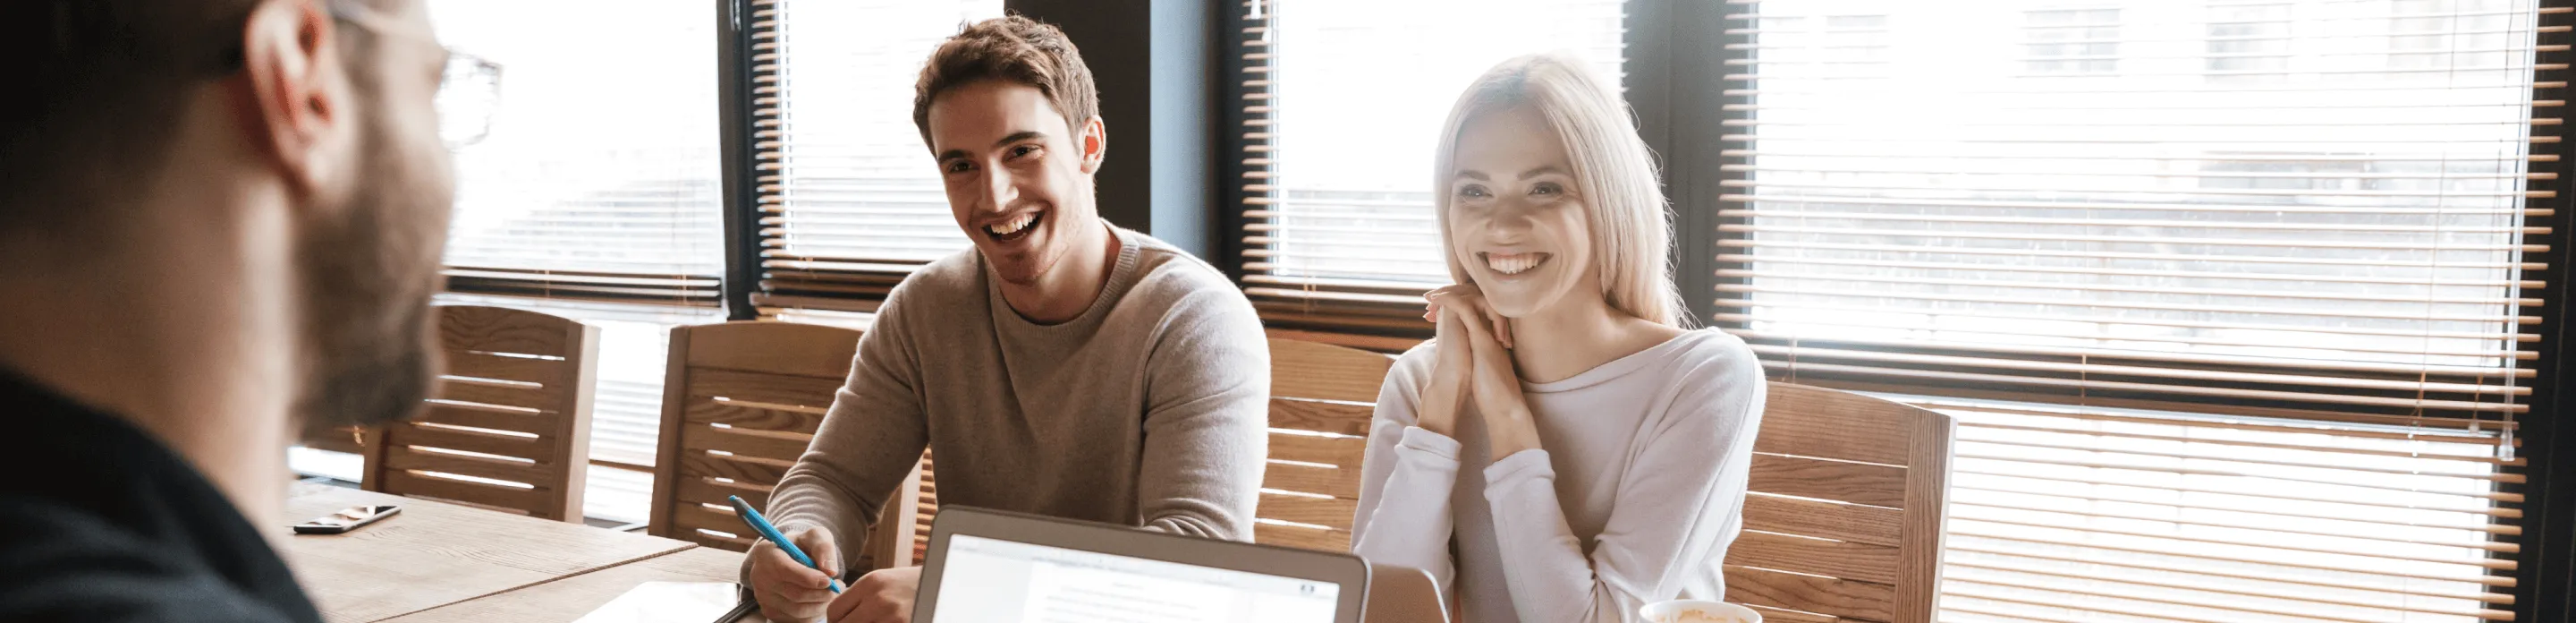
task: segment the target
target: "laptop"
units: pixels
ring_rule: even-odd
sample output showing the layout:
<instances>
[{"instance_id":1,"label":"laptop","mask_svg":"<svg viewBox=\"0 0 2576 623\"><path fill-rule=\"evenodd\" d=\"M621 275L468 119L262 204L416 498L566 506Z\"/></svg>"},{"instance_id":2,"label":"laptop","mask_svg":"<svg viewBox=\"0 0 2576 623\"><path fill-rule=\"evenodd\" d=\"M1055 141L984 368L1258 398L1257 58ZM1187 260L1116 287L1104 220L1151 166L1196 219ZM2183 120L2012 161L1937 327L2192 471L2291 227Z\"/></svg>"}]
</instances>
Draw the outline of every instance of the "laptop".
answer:
<instances>
[{"instance_id":1,"label":"laptop","mask_svg":"<svg viewBox=\"0 0 2576 623\"><path fill-rule=\"evenodd\" d=\"M1275 623L1361 623L1371 577L1371 566L1355 555L1178 536L1127 527L957 506L943 506L935 519L912 620L921 623L1195 623L1218 622Z\"/></svg>"}]
</instances>

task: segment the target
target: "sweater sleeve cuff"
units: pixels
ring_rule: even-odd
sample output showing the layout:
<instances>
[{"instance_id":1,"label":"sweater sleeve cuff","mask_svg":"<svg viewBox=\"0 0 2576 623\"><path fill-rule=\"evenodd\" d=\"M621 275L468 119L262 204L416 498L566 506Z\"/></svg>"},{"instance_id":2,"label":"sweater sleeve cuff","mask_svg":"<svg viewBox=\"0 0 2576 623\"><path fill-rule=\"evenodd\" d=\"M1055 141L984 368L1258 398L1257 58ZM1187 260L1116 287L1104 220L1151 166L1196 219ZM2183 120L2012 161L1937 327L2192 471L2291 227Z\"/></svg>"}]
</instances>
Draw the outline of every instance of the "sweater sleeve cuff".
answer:
<instances>
[{"instance_id":1,"label":"sweater sleeve cuff","mask_svg":"<svg viewBox=\"0 0 2576 623\"><path fill-rule=\"evenodd\" d=\"M1400 449L1412 452L1425 454L1429 458L1439 458L1453 463L1458 460L1460 443L1451 437L1430 431L1417 426L1405 428L1398 445Z\"/></svg>"},{"instance_id":2,"label":"sweater sleeve cuff","mask_svg":"<svg viewBox=\"0 0 2576 623\"><path fill-rule=\"evenodd\" d=\"M1539 449L1527 449L1493 462L1485 468L1486 490L1489 498L1512 489L1504 484L1528 480L1552 480L1554 476L1552 464L1546 451Z\"/></svg>"}]
</instances>

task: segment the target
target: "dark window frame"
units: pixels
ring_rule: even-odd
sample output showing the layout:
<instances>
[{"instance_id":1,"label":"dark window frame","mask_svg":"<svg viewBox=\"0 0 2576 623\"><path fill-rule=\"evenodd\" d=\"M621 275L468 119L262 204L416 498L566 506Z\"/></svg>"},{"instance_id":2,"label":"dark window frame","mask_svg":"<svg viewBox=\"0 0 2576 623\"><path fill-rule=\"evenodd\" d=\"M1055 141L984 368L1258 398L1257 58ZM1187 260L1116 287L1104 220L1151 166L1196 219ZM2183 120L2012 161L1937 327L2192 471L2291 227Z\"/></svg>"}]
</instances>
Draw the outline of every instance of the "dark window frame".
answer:
<instances>
[{"instance_id":1,"label":"dark window frame","mask_svg":"<svg viewBox=\"0 0 2576 623\"><path fill-rule=\"evenodd\" d=\"M1749 50L1728 50L1730 45L1751 44L1750 34L1730 33L1725 26L1726 4L1685 0L1630 0L1627 25L1629 41L1627 97L1639 120L1640 134L1657 156L1674 227L1670 262L1679 294L1695 326L1710 326L1709 318L1716 313L1716 286L1731 279L1717 278L1718 197L1727 191L1724 183L1750 175L1746 172L1724 170L1723 121L1743 113L1721 115L1693 114L1750 102L1750 97L1728 94L1722 72L1707 70L1724 66L1728 58L1750 58Z\"/></svg>"},{"instance_id":2,"label":"dark window frame","mask_svg":"<svg viewBox=\"0 0 2576 623\"><path fill-rule=\"evenodd\" d=\"M2529 189L2556 191L2553 198L2529 200L2554 211L2550 216L2526 218L2526 226L2551 226L2547 267L2536 276L2551 285L2539 294L2546 320L2538 330L2540 381L2534 384L2529 417L2522 424L2525 484L2499 484L2501 491L2525 494L2522 545L2518 558L2515 611L2517 621L2576 621L2576 534L2576 450L2576 432L2569 431L2557 388L2576 382L2576 360L2565 346L2565 329L2576 317L2566 294L2570 263L2576 261L2575 205L2569 180L2576 176L2576 152L2563 143L2532 143L2531 153L2559 155L2555 162L2534 164L2531 171L2553 173L2555 179L2531 180ZM2575 56L2563 49L2542 49L2534 61L2541 66L2532 99L2565 101L2572 93L2565 85L2571 74L2565 69L2547 69L2550 63L2562 68ZM2576 0L2540 0L2539 26L2564 28L2576 22L2567 10L2576 8ZM2563 126L2533 126L2532 134L2566 136Z\"/></svg>"},{"instance_id":3,"label":"dark window frame","mask_svg":"<svg viewBox=\"0 0 2576 623\"><path fill-rule=\"evenodd\" d=\"M719 112L722 117L719 148L723 168L720 185L724 214L722 219L726 265L721 290L722 306L729 320L755 320L759 315L751 296L761 278L761 263L754 165L756 154L749 136L753 126L752 94L756 71L751 51L757 37L775 37L775 26L755 26L754 14L762 3L751 0L716 0Z\"/></svg>"}]
</instances>

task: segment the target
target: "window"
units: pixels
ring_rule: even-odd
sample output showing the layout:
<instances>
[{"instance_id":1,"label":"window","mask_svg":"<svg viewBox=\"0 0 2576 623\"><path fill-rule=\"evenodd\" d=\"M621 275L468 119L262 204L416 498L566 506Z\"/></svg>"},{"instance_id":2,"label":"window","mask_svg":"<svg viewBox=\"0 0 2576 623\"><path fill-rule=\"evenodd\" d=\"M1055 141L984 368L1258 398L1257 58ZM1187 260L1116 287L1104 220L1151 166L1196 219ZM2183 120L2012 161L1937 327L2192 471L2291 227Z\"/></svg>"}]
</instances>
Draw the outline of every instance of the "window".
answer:
<instances>
[{"instance_id":1,"label":"window","mask_svg":"<svg viewBox=\"0 0 2576 623\"><path fill-rule=\"evenodd\" d=\"M451 289L498 294L630 300L705 306L716 305L716 279L723 269L714 33L704 3L669 0L644 1L580 0L529 5L494 0L439 0L428 5L442 43L503 65L500 95L485 139L455 151L457 198L446 260ZM579 29L581 44L565 44L566 28Z\"/></svg>"},{"instance_id":2,"label":"window","mask_svg":"<svg viewBox=\"0 0 2576 623\"><path fill-rule=\"evenodd\" d=\"M1852 63L1886 62L1890 48L1884 36L1890 26L1888 16L1881 14L1863 15L1824 15L1820 50L1829 61Z\"/></svg>"},{"instance_id":3,"label":"window","mask_svg":"<svg viewBox=\"0 0 2576 623\"><path fill-rule=\"evenodd\" d=\"M792 308L869 312L912 269L969 247L951 214L936 167L912 120L913 87L921 67L939 43L968 23L1002 15L1001 0L782 0L756 10L756 43L771 60L756 60L754 106L763 278L753 302L771 311Z\"/></svg>"},{"instance_id":4,"label":"window","mask_svg":"<svg viewBox=\"0 0 2576 623\"><path fill-rule=\"evenodd\" d=\"M706 4L694 1L571 0L531 4L488 0L436 0L427 6L441 43L503 65L502 92L486 139L454 151L459 188L446 260L449 290L438 302L516 307L572 318L602 327L585 510L591 517L638 522L648 513L668 327L678 324L718 321L716 285L723 268L714 34ZM358 471L350 456L304 449L289 458L298 471L356 480Z\"/></svg>"},{"instance_id":5,"label":"window","mask_svg":"<svg viewBox=\"0 0 2576 623\"><path fill-rule=\"evenodd\" d=\"M651 469L658 431L666 331L670 325L719 320L715 299L723 262L714 24L703 2L595 0L530 4L489 0L437 0L428 6L441 42L503 65L502 92L487 139L455 151L460 188L447 261L453 291L442 302L519 307L580 320L602 328L585 513L605 519L639 521L648 514ZM567 27L577 29L581 45L564 45Z\"/></svg>"},{"instance_id":6,"label":"window","mask_svg":"<svg viewBox=\"0 0 2576 623\"><path fill-rule=\"evenodd\" d=\"M2420 70L2427 74L2446 73L2454 70L2491 71L2509 66L2509 57L2518 46L2515 35L2516 3L2512 0L2397 0L2385 20L2369 20L2357 25L2384 26L2386 37L2383 48L2389 70ZM2501 76L2483 76L2491 80Z\"/></svg>"},{"instance_id":7,"label":"window","mask_svg":"<svg viewBox=\"0 0 2576 623\"><path fill-rule=\"evenodd\" d=\"M2212 5L2210 22L2206 27L2208 56L2205 66L2212 84L2246 84L2279 82L2287 79L2292 41L2291 4L2266 4L2262 5Z\"/></svg>"},{"instance_id":8,"label":"window","mask_svg":"<svg viewBox=\"0 0 2576 623\"><path fill-rule=\"evenodd\" d=\"M1882 35L1887 26L1887 16L1872 14L1837 14L1816 16L1759 16L1753 30L1777 46L1763 51L1762 70L1772 73L1825 78L1885 77L1889 66L1888 47Z\"/></svg>"},{"instance_id":9,"label":"window","mask_svg":"<svg viewBox=\"0 0 2576 623\"><path fill-rule=\"evenodd\" d=\"M2025 68L2036 74L2101 74L2114 72L2118 69L2120 9L2062 9L2024 11Z\"/></svg>"},{"instance_id":10,"label":"window","mask_svg":"<svg viewBox=\"0 0 2576 623\"><path fill-rule=\"evenodd\" d=\"M1511 3L1505 10L1463 0L1388 3L1363 0L1245 2L1244 145L1244 287L1272 325L1428 335L1429 326L1421 321L1420 292L1450 282L1431 212L1431 152L1450 107L1469 81L1501 60L1528 53L1570 48L1606 76L1620 77L1624 17L1618 0L1566 0Z\"/></svg>"},{"instance_id":11,"label":"window","mask_svg":"<svg viewBox=\"0 0 2576 623\"><path fill-rule=\"evenodd\" d=\"M1770 65L1775 46L1826 57L1816 40L1756 30L1727 99L1726 193L1714 206L1718 224L1715 322L1747 338L1779 380L1872 392L1942 410L1959 418L1941 620L2280 619L2472 621L2510 616L2521 530L2517 434L2535 378L2537 299L2558 234L2540 216L2555 192L2527 187L2549 142L2532 128L2556 124L2559 103L2532 101L2535 45L2562 44L2563 34L2538 32L2533 2L2305 2L2173 7L2156 2L2077 10L1947 2L1892 7L1876 46L1895 59L1937 59L1945 80L1905 80L1902 106L1882 98L1895 79L1856 80ZM2034 26L2116 22L2117 72L2094 73L2058 42L2040 43ZM1809 20L1850 12L1850 1L1765 0L1740 7L1733 23ZM2436 28L2451 30L2434 49L2388 45Z\"/></svg>"}]
</instances>

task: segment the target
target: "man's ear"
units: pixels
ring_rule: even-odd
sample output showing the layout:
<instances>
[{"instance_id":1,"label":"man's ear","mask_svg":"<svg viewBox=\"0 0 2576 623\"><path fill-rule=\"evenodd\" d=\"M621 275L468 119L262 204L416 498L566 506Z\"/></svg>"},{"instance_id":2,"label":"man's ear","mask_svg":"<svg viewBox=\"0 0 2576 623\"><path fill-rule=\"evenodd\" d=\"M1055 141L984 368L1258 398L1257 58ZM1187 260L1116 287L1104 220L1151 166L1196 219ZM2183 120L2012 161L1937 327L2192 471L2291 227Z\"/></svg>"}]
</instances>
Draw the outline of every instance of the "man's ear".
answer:
<instances>
[{"instance_id":1,"label":"man's ear","mask_svg":"<svg viewBox=\"0 0 2576 623\"><path fill-rule=\"evenodd\" d=\"M1082 157L1082 171L1087 174L1096 173L1104 162L1106 147L1105 125L1100 117L1094 116L1084 123L1079 134L1079 145Z\"/></svg>"},{"instance_id":2,"label":"man's ear","mask_svg":"<svg viewBox=\"0 0 2576 623\"><path fill-rule=\"evenodd\" d=\"M254 10L244 30L244 73L248 102L242 116L252 147L262 152L299 191L308 191L337 172L327 170L333 159L325 157L337 142L331 139L347 132L346 85L340 79L333 20L317 0L268 0Z\"/></svg>"}]
</instances>

